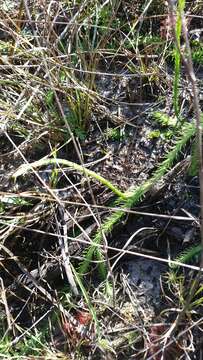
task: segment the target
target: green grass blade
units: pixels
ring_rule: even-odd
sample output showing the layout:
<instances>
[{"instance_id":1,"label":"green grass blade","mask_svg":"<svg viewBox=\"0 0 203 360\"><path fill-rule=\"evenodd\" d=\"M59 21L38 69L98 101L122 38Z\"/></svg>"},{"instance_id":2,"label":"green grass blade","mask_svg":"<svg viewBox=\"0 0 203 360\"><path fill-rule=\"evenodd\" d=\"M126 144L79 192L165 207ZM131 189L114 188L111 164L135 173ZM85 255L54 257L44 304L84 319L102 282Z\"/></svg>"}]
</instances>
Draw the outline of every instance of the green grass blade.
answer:
<instances>
[{"instance_id":1,"label":"green grass blade","mask_svg":"<svg viewBox=\"0 0 203 360\"><path fill-rule=\"evenodd\" d=\"M175 74L173 88L173 101L175 113L177 118L179 117L180 108L179 105L179 90L180 70L181 60L180 49L181 30L182 28L182 11L184 10L185 4L185 0L179 0L177 13L176 18L176 26L175 30L177 45L175 48Z\"/></svg>"}]
</instances>

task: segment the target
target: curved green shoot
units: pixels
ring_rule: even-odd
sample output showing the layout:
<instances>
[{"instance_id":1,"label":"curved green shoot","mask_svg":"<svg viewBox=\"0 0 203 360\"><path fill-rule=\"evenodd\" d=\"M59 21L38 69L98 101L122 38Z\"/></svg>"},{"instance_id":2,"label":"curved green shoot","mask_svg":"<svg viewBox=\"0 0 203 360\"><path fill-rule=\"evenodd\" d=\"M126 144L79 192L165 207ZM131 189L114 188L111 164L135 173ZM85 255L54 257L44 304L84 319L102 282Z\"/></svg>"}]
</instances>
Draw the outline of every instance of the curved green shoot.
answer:
<instances>
[{"instance_id":1,"label":"curved green shoot","mask_svg":"<svg viewBox=\"0 0 203 360\"><path fill-rule=\"evenodd\" d=\"M14 181L18 177L24 175L33 169L52 164L56 165L58 164L62 165L67 166L82 173L95 179L107 187L115 193L119 198L126 199L129 197L129 194L121 192L120 190L109 181L100 175L93 171L88 169L83 166L73 162L65 159L52 158L50 159L42 159L29 164L25 164L21 165L18 169L13 175Z\"/></svg>"}]
</instances>

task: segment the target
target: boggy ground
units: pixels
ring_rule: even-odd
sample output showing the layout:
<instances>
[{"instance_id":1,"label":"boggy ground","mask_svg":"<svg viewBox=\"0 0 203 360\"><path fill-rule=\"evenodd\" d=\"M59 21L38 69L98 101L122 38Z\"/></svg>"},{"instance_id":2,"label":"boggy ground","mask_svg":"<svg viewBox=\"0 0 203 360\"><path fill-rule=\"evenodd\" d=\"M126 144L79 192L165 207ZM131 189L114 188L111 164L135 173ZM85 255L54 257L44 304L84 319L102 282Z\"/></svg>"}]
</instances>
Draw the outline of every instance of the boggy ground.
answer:
<instances>
[{"instance_id":1,"label":"boggy ground","mask_svg":"<svg viewBox=\"0 0 203 360\"><path fill-rule=\"evenodd\" d=\"M1 353L3 358L10 356L14 358L131 359L166 359L201 358L202 296L201 283L172 337L168 336L175 321L187 302L187 296L196 276L200 258L199 189L198 173L195 164L194 136L190 138L161 178L139 195L137 200L130 204L92 174L84 173L84 167L101 175L124 194L138 191L158 170L167 156L184 134L181 122L192 123L194 117L191 87L183 66L179 86L180 119L178 123L174 108L174 58L172 32L168 18L168 8L165 2L132 5L130 1L121 1L117 4L87 1L83 2L25 2L17 3L9 1L1 5L0 40L1 62L0 66L1 86L0 104L1 228ZM201 100L202 82L201 70L203 55L201 35L202 21L202 5L191 1L186 6L190 40ZM13 175L22 164L32 163L43 158L54 158L56 163L47 164L14 179ZM62 163L56 159L65 159L83 166L79 169ZM189 266L170 265L171 259L176 259ZM90 245L93 240L103 248L101 252ZM183 258L177 258L181 254L188 255ZM121 217L118 209L124 209Z\"/></svg>"}]
</instances>

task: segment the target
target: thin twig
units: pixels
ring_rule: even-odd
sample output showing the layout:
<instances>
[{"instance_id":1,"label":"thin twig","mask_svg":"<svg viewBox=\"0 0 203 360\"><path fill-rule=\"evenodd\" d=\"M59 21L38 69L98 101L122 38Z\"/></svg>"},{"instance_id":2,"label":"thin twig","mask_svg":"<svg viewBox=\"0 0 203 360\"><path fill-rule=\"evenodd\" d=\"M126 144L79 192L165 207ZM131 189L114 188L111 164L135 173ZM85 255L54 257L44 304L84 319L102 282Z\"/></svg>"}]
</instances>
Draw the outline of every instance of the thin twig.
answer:
<instances>
[{"instance_id":1,"label":"thin twig","mask_svg":"<svg viewBox=\"0 0 203 360\"><path fill-rule=\"evenodd\" d=\"M72 272L70 261L70 256L68 246L68 242L67 227L68 219L66 218L66 214L63 208L61 206L59 209L60 216L60 220L62 223L63 232L63 236L61 236L60 230L57 218L56 217L56 222L58 233L59 245L60 247L63 260L63 263L68 281L72 290L74 295L78 297L79 294L76 283L74 279L74 276Z\"/></svg>"}]
</instances>

